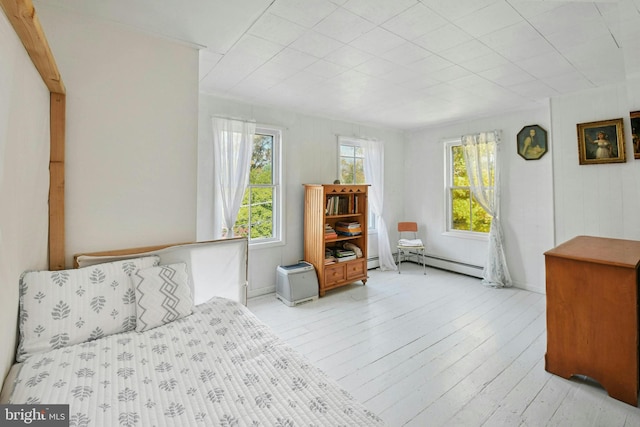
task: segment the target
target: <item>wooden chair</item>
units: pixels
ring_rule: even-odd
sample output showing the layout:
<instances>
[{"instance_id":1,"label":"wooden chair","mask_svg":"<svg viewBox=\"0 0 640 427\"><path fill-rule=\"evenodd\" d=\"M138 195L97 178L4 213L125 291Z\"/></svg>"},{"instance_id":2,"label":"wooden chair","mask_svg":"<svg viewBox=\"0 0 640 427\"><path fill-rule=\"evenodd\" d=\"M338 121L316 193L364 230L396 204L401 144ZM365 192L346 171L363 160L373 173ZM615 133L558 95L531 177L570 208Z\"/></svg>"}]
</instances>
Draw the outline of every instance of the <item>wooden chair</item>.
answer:
<instances>
[{"instance_id":1,"label":"wooden chair","mask_svg":"<svg viewBox=\"0 0 640 427\"><path fill-rule=\"evenodd\" d=\"M398 230L400 237L397 246L398 272L400 275L401 271L401 267L402 257L409 253L414 252L422 257L422 262L424 273L426 276L425 247L421 239L418 238L418 227L416 222L399 222L397 230ZM412 238L402 238L408 235Z\"/></svg>"}]
</instances>

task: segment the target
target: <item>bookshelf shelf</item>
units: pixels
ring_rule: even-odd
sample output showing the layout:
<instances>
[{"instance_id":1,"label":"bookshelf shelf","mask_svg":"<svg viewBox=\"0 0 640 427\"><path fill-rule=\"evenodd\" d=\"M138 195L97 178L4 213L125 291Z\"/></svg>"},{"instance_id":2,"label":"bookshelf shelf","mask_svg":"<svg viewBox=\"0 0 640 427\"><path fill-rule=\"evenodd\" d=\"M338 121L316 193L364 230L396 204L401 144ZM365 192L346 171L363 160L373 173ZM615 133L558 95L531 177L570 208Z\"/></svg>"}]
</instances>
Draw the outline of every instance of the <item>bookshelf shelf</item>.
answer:
<instances>
[{"instance_id":1,"label":"bookshelf shelf","mask_svg":"<svg viewBox=\"0 0 640 427\"><path fill-rule=\"evenodd\" d=\"M318 277L320 297L328 290L359 281L365 284L367 279L367 270L366 265L367 253L368 185L337 185L305 184L304 239L304 259L315 266ZM360 253L355 259L329 262L324 255L329 251L352 250L343 248L345 244L355 245ZM353 235L341 235L336 232L336 227L342 232L356 232L361 234Z\"/></svg>"}]
</instances>

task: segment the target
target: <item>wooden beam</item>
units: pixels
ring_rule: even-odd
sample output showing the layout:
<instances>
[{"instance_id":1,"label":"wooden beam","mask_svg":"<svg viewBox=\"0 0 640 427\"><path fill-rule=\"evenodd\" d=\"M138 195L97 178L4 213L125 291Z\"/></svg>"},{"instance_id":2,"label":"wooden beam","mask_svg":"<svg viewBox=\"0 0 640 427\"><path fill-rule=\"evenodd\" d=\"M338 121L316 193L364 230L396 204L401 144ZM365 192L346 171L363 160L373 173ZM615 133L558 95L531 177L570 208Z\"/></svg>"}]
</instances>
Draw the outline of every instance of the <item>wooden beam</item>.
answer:
<instances>
[{"instance_id":1,"label":"wooden beam","mask_svg":"<svg viewBox=\"0 0 640 427\"><path fill-rule=\"evenodd\" d=\"M49 200L49 270L60 270L65 268L65 187L65 134L66 112L66 95L58 93L51 93L50 98L50 177Z\"/></svg>"},{"instance_id":2,"label":"wooden beam","mask_svg":"<svg viewBox=\"0 0 640 427\"><path fill-rule=\"evenodd\" d=\"M37 16L31 0L0 0L0 5L23 44L36 68L40 74L45 84L51 93L65 94L65 88L63 83L54 58Z\"/></svg>"},{"instance_id":3,"label":"wooden beam","mask_svg":"<svg viewBox=\"0 0 640 427\"><path fill-rule=\"evenodd\" d=\"M0 0L0 5L19 38L22 42L36 69L50 92L50 152L49 225L49 270L59 270L65 268L65 214L64 210L65 188L65 140L66 118L66 91L54 58L45 35L38 18L31 0Z\"/></svg>"}]
</instances>

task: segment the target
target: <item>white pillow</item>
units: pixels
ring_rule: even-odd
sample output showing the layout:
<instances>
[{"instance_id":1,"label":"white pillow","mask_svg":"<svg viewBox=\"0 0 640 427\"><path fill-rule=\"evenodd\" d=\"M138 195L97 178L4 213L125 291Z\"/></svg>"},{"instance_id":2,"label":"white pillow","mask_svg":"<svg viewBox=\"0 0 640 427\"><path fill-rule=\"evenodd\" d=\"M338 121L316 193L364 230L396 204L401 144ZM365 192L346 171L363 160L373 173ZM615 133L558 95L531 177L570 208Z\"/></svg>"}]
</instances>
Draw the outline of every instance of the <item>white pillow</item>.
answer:
<instances>
[{"instance_id":1,"label":"white pillow","mask_svg":"<svg viewBox=\"0 0 640 427\"><path fill-rule=\"evenodd\" d=\"M176 320L191 314L194 305L189 284L186 263L177 263L138 270L132 276L136 296L137 314L136 331L140 332L151 329Z\"/></svg>"},{"instance_id":2,"label":"white pillow","mask_svg":"<svg viewBox=\"0 0 640 427\"><path fill-rule=\"evenodd\" d=\"M95 265L85 268L69 270L25 272L20 279L20 342L17 353L16 360L20 363L33 354L88 341L112 334L135 329L136 313L135 295L130 276L134 272L141 268L147 268L158 264L160 257L154 256Z\"/></svg>"}]
</instances>

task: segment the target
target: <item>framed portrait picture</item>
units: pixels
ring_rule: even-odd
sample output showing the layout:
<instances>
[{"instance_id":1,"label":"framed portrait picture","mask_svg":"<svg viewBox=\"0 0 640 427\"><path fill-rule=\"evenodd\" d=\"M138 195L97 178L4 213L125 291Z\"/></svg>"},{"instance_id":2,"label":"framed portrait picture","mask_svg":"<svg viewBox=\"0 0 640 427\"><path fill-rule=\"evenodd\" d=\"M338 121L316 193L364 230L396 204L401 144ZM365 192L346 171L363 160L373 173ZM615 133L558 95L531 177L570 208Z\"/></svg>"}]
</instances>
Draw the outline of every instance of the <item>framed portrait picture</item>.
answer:
<instances>
[{"instance_id":1,"label":"framed portrait picture","mask_svg":"<svg viewBox=\"0 0 640 427\"><path fill-rule=\"evenodd\" d=\"M640 159L640 111L630 112L632 141L634 153L634 159Z\"/></svg>"},{"instance_id":2,"label":"framed portrait picture","mask_svg":"<svg viewBox=\"0 0 640 427\"><path fill-rule=\"evenodd\" d=\"M526 160L536 160L541 158L547 151L547 131L538 125L530 125L522 128L522 129L517 135L517 148L518 154Z\"/></svg>"},{"instance_id":3,"label":"framed portrait picture","mask_svg":"<svg viewBox=\"0 0 640 427\"><path fill-rule=\"evenodd\" d=\"M609 120L577 124L578 143L579 153L579 165L611 163L621 163L626 162L623 126L623 118Z\"/></svg>"}]
</instances>

